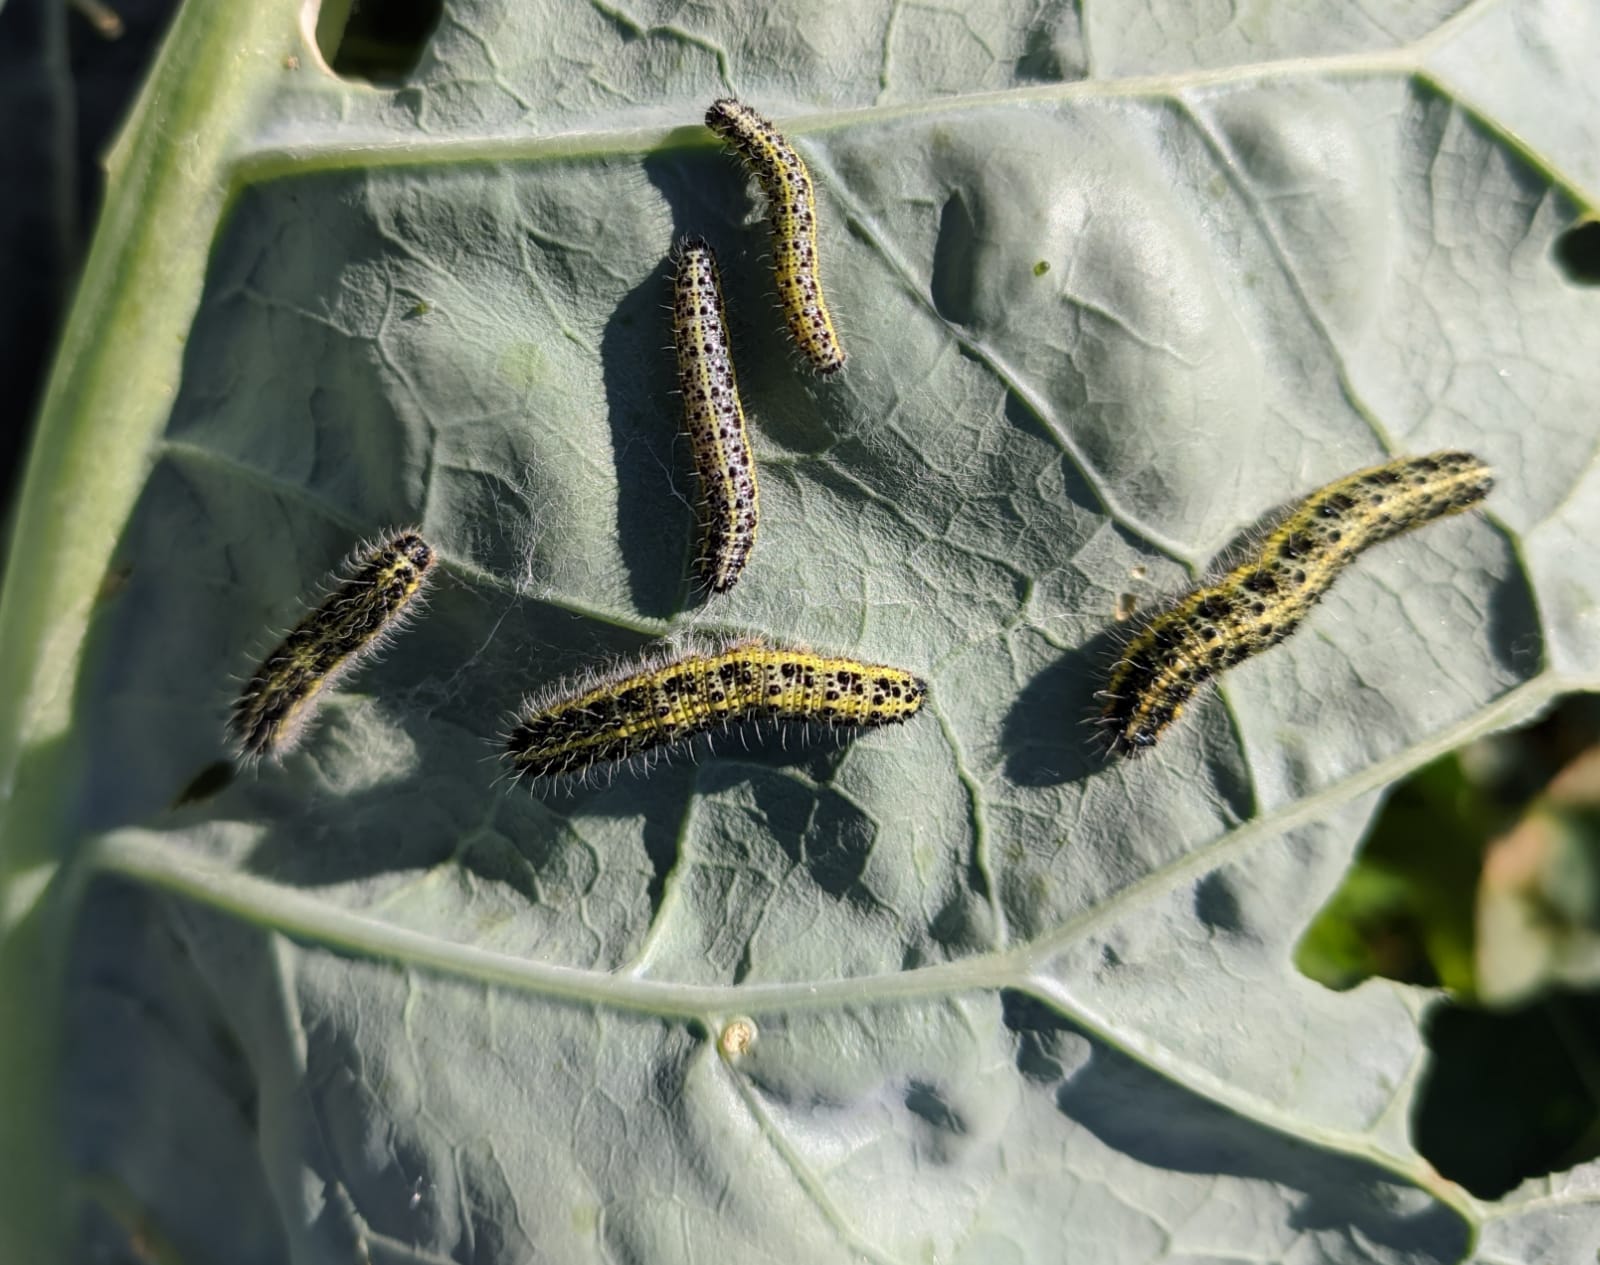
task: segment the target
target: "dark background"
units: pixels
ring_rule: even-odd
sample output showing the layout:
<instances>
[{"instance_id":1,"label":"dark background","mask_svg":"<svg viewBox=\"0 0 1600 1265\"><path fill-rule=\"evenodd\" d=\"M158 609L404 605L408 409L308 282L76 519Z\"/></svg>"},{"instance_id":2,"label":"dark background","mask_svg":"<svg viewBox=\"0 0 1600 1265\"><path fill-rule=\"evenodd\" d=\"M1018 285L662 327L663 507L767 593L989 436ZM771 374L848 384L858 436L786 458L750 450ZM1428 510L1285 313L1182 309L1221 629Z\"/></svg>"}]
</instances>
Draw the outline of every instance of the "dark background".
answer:
<instances>
[{"instance_id":1,"label":"dark background","mask_svg":"<svg viewBox=\"0 0 1600 1265\"><path fill-rule=\"evenodd\" d=\"M115 26L107 31L71 0L0 0L0 147L0 409L0 516L7 542L26 451L61 328L103 196L102 156L114 141L178 5L178 0L102 0L98 18ZM341 0L327 0L319 38L334 45L322 52L340 73L379 83L399 83L414 66L439 18L441 0L358 0L348 14L333 15Z\"/></svg>"},{"instance_id":2,"label":"dark background","mask_svg":"<svg viewBox=\"0 0 1600 1265\"><path fill-rule=\"evenodd\" d=\"M9 0L0 7L0 114L8 123L0 132L0 234L6 248L0 254L0 498L9 542L12 507L20 483L22 463L61 326L102 195L101 155L110 145L176 7L176 0L114 0L122 33L111 39L63 0Z\"/></svg>"}]
</instances>

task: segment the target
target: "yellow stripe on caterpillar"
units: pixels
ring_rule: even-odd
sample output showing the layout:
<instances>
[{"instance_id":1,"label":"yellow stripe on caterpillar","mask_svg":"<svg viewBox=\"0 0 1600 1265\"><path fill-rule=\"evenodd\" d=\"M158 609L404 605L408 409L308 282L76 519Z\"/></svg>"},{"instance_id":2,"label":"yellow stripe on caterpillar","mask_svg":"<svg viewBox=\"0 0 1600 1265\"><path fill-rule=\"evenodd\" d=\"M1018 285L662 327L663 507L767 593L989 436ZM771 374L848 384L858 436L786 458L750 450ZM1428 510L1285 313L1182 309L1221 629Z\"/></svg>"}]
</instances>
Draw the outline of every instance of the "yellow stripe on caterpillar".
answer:
<instances>
[{"instance_id":1,"label":"yellow stripe on caterpillar","mask_svg":"<svg viewBox=\"0 0 1600 1265\"><path fill-rule=\"evenodd\" d=\"M846 358L823 294L818 256L816 202L809 170L795 149L767 119L733 98L715 100L705 116L707 126L736 150L763 190L771 233L774 271L779 298L792 338L818 374L833 374L844 366Z\"/></svg>"},{"instance_id":2,"label":"yellow stripe on caterpillar","mask_svg":"<svg viewBox=\"0 0 1600 1265\"><path fill-rule=\"evenodd\" d=\"M1186 703L1212 676L1282 641L1292 633L1350 563L1366 549L1416 527L1477 505L1494 486L1491 469L1469 452L1443 451L1424 456L1398 459L1354 473L1321 488L1293 506L1250 555L1215 582L1195 589L1151 618L1127 644L1100 695L1104 702L1099 721L1109 751L1133 757L1150 748L1180 715Z\"/></svg>"},{"instance_id":3,"label":"yellow stripe on caterpillar","mask_svg":"<svg viewBox=\"0 0 1600 1265\"><path fill-rule=\"evenodd\" d=\"M606 680L526 702L507 740L505 755L516 778L581 777L599 767L672 746L687 745L693 738L742 722L774 721L864 729L902 722L920 710L928 689L922 680L902 669L747 641L715 650L690 652L672 660L624 667Z\"/></svg>"},{"instance_id":4,"label":"yellow stripe on caterpillar","mask_svg":"<svg viewBox=\"0 0 1600 1265\"><path fill-rule=\"evenodd\" d=\"M306 616L267 657L242 690L229 718L228 734L243 759L277 758L294 748L323 694L400 628L426 582L436 556L431 546L415 531L405 531L357 552L347 564L345 577L320 605Z\"/></svg>"},{"instance_id":5,"label":"yellow stripe on caterpillar","mask_svg":"<svg viewBox=\"0 0 1600 1265\"><path fill-rule=\"evenodd\" d=\"M698 481L702 541L699 562L700 577L711 591L719 593L732 589L753 550L759 519L758 485L732 358L719 273L714 253L702 239L690 236L677 242L674 287L673 328L685 425L691 440Z\"/></svg>"}]
</instances>

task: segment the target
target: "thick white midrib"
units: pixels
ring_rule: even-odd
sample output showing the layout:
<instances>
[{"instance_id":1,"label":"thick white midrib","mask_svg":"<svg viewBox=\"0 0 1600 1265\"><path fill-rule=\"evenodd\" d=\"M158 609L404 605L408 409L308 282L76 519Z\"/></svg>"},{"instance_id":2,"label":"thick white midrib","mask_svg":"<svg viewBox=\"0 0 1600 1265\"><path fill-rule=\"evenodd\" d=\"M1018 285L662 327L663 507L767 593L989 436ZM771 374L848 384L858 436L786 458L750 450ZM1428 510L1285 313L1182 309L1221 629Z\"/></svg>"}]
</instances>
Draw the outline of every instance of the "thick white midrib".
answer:
<instances>
[{"instance_id":1,"label":"thick white midrib","mask_svg":"<svg viewBox=\"0 0 1600 1265\"><path fill-rule=\"evenodd\" d=\"M1058 928L1015 951L1037 961L1076 945L1144 899L1152 900L1243 855L1262 842L1319 819L1361 795L1383 788L1423 765L1483 735L1512 726L1561 694L1597 689L1599 682L1568 681L1547 673L1513 689L1466 721L1434 734L1408 748L1292 804L1257 817L1182 856L1129 885L1093 909L1064 922Z\"/></svg>"},{"instance_id":2,"label":"thick white midrib","mask_svg":"<svg viewBox=\"0 0 1600 1265\"><path fill-rule=\"evenodd\" d=\"M1306 1121L1270 1099L1250 1092L1243 1084L1227 1080L1201 1064L1179 1057L1149 1041L1129 1042L1104 1015L1085 1010L1053 981L1042 981L1032 993L1080 1026L1083 1030L1169 1082L1252 1123L1305 1142L1325 1152L1364 1160L1420 1187L1470 1222L1480 1221L1483 1205L1439 1173L1414 1151L1396 1152L1387 1148L1374 1136L1381 1114L1368 1129L1336 1129Z\"/></svg>"},{"instance_id":3,"label":"thick white midrib","mask_svg":"<svg viewBox=\"0 0 1600 1265\"><path fill-rule=\"evenodd\" d=\"M448 164L546 161L614 155L635 155L676 148L715 148L722 143L698 122L600 132L575 131L535 136L512 131L450 137L340 140L329 136L298 143L264 143L242 149L233 170L241 186L342 167L429 166ZM1235 66L1105 80L1076 80L1063 83L933 97L903 104L822 111L777 120L788 135L809 136L866 124L873 125L1025 102L1174 97L1190 90L1298 79L1419 74L1425 69L1423 55L1435 45L1426 40L1396 49L1315 57L1299 57Z\"/></svg>"},{"instance_id":4,"label":"thick white midrib","mask_svg":"<svg viewBox=\"0 0 1600 1265\"><path fill-rule=\"evenodd\" d=\"M1414 76L1449 99L1546 172L1551 181L1584 205L1600 205L1600 190L1587 190L1523 138L1499 126L1460 86L1429 69L1428 57L1505 0L1475 0L1415 42L1392 49L1278 60L1161 74L1095 79L935 97L893 106L870 105L777 119L791 135L808 136L864 124L877 124L1014 103L1177 97L1190 91L1309 78L1356 78L1386 75ZM652 153L675 148L711 148L721 143L697 123L601 132L576 131L530 136L524 130L451 137L339 139L330 135L296 143L274 141L240 145L232 169L234 190L325 170L545 161ZM306 95L327 92L327 85L318 83Z\"/></svg>"},{"instance_id":5,"label":"thick white midrib","mask_svg":"<svg viewBox=\"0 0 1600 1265\"><path fill-rule=\"evenodd\" d=\"M819 981L736 985L689 985L554 965L439 939L333 905L315 895L195 859L143 832L126 831L101 837L87 846L83 861L89 871L119 874L168 889L262 927L333 949L553 997L654 1014L697 1018L845 1005L877 1004L968 991L1029 987L1032 976L1060 954L1141 903L1152 901L1286 831L1315 820L1475 737L1521 720L1561 693L1600 688L1600 679L1572 681L1548 674L1513 690L1472 718L1290 806L1255 819L1155 871L1047 935L1000 952L888 974Z\"/></svg>"},{"instance_id":6,"label":"thick white midrib","mask_svg":"<svg viewBox=\"0 0 1600 1265\"><path fill-rule=\"evenodd\" d=\"M671 984L534 962L501 953L445 941L326 904L313 895L191 859L145 835L123 834L97 840L86 859L89 868L147 882L294 938L408 967L522 989L556 1000L621 1009L654 1016L701 1019L714 1029L731 1017L834 1006L882 1006L910 1000L1013 988L1038 996L1081 1027L1156 1073L1258 1124L1331 1151L1367 1161L1421 1186L1470 1221L1478 1220L1478 1206L1450 1184L1440 1182L1414 1156L1390 1152L1366 1131L1311 1126L1271 1101L1222 1082L1200 1066L1122 1034L1102 1016L1083 1010L1049 978L1032 976L1029 968L1046 965L1038 942L1007 952L894 974L805 984L718 986Z\"/></svg>"}]
</instances>

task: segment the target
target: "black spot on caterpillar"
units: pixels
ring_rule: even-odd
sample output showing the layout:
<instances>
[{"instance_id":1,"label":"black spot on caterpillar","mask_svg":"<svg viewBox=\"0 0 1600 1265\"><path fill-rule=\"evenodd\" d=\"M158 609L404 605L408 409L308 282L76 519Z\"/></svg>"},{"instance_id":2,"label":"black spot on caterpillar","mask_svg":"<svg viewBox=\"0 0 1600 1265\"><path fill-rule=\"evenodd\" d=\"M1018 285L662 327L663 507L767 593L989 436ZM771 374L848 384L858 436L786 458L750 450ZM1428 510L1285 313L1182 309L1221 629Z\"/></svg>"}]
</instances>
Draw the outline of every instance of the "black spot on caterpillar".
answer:
<instances>
[{"instance_id":1,"label":"black spot on caterpillar","mask_svg":"<svg viewBox=\"0 0 1600 1265\"><path fill-rule=\"evenodd\" d=\"M1124 756L1137 755L1154 745L1199 688L1218 673L1281 642L1296 629L1337 578L1362 551L1416 527L1476 505L1493 489L1492 471L1472 453L1443 451L1420 457L1403 458L1354 473L1317 490L1291 508L1249 557L1215 582L1196 589L1150 619L1125 647L1099 697L1104 700L1099 721L1108 750Z\"/></svg>"},{"instance_id":2,"label":"black spot on caterpillar","mask_svg":"<svg viewBox=\"0 0 1600 1265\"><path fill-rule=\"evenodd\" d=\"M433 549L418 533L408 530L356 553L347 565L345 579L283 639L246 684L228 721L228 733L243 758L279 757L294 748L324 691L371 654L401 625L423 587L435 557Z\"/></svg>"},{"instance_id":3,"label":"black spot on caterpillar","mask_svg":"<svg viewBox=\"0 0 1600 1265\"><path fill-rule=\"evenodd\" d=\"M901 669L749 641L714 650L691 652L670 661L634 665L598 682L558 690L549 697L527 700L507 740L505 753L515 778L580 777L599 767L675 745L740 722L763 721L807 723L863 730L904 721L920 709L928 691L924 681Z\"/></svg>"},{"instance_id":4,"label":"black spot on caterpillar","mask_svg":"<svg viewBox=\"0 0 1600 1265\"><path fill-rule=\"evenodd\" d=\"M691 439L699 489L702 538L699 569L702 580L714 592L727 592L736 582L754 546L760 513L757 482L732 360L719 274L714 253L702 239L687 236L676 245L673 328L686 429Z\"/></svg>"},{"instance_id":5,"label":"black spot on caterpillar","mask_svg":"<svg viewBox=\"0 0 1600 1265\"><path fill-rule=\"evenodd\" d=\"M759 183L765 196L772 243L774 272L779 298L792 339L819 374L835 374L847 360L823 295L818 257L815 198L810 173L798 153L767 119L733 98L716 100L706 113L705 124L735 149Z\"/></svg>"}]
</instances>

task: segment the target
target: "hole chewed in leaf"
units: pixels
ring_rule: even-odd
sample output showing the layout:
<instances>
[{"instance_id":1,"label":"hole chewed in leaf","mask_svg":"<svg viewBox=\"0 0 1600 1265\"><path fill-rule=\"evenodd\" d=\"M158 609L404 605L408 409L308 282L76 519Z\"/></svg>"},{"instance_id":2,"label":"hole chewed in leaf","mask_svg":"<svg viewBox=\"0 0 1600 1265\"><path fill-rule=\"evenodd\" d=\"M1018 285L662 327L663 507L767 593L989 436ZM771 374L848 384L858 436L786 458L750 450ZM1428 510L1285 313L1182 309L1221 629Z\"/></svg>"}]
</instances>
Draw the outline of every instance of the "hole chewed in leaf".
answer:
<instances>
[{"instance_id":1,"label":"hole chewed in leaf","mask_svg":"<svg viewBox=\"0 0 1600 1265\"><path fill-rule=\"evenodd\" d=\"M1554 260L1567 279L1575 284L1586 286L1600 285L1600 219L1586 219L1569 228L1556 239L1553 249Z\"/></svg>"},{"instance_id":2,"label":"hole chewed in leaf","mask_svg":"<svg viewBox=\"0 0 1600 1265\"><path fill-rule=\"evenodd\" d=\"M1443 1174L1481 1199L1499 1199L1525 1180L1568 1169L1600 1154L1600 1096L1591 1073L1600 1043L1600 993L1556 994L1518 1010L1492 1012L1444 1003L1429 1016L1425 1032L1431 1056L1412 1115L1412 1136L1419 1151Z\"/></svg>"},{"instance_id":3,"label":"hole chewed in leaf","mask_svg":"<svg viewBox=\"0 0 1600 1265\"><path fill-rule=\"evenodd\" d=\"M964 194L957 192L947 198L941 211L938 244L933 263L931 294L935 306L941 316L955 324L968 324L973 320L974 252L979 226Z\"/></svg>"},{"instance_id":4,"label":"hole chewed in leaf","mask_svg":"<svg viewBox=\"0 0 1600 1265\"><path fill-rule=\"evenodd\" d=\"M316 30L317 43L325 61L339 75L382 85L402 84L415 69L440 20L442 0L325 0L318 15Z\"/></svg>"}]
</instances>

